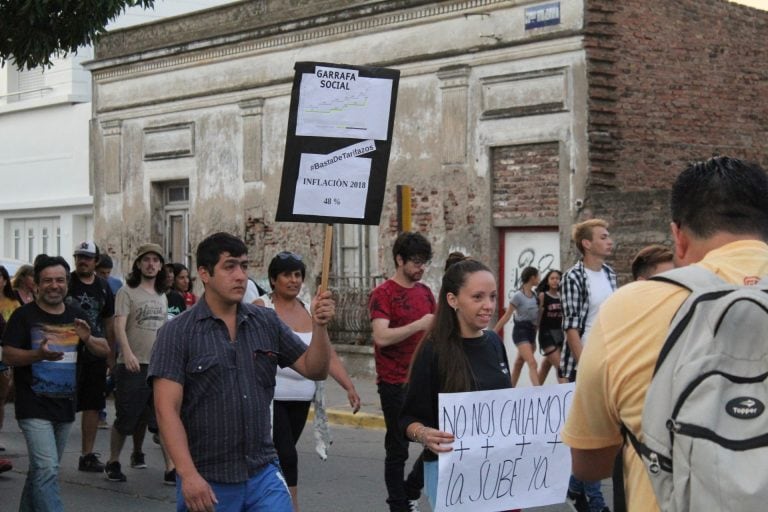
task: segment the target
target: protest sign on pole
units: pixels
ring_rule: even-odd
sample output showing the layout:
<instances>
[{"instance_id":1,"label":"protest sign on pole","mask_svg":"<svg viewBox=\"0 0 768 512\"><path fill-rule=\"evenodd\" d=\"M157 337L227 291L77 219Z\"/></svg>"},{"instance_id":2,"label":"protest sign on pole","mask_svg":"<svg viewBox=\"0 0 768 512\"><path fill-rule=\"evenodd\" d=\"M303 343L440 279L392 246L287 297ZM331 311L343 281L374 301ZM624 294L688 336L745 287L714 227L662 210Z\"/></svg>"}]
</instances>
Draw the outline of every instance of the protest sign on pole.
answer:
<instances>
[{"instance_id":1,"label":"protest sign on pole","mask_svg":"<svg viewBox=\"0 0 768 512\"><path fill-rule=\"evenodd\" d=\"M440 393L438 410L440 430L454 434L453 450L439 455L439 467L436 512L455 511L488 512L548 505L565 502L571 468L570 450L562 442L559 435L569 410L574 384L553 385L461 393Z\"/></svg>"},{"instance_id":2,"label":"protest sign on pole","mask_svg":"<svg viewBox=\"0 0 768 512\"><path fill-rule=\"evenodd\" d=\"M275 221L327 223L321 289L326 289L331 249L332 223L346 223L376 225L380 222L393 129L400 71L392 69L313 62L297 62L295 67L280 194Z\"/></svg>"},{"instance_id":3,"label":"protest sign on pole","mask_svg":"<svg viewBox=\"0 0 768 512\"><path fill-rule=\"evenodd\" d=\"M399 78L399 70L312 62L298 62L295 67L281 188L276 217L277 221L366 224L375 226L380 222L392 136Z\"/></svg>"}]
</instances>

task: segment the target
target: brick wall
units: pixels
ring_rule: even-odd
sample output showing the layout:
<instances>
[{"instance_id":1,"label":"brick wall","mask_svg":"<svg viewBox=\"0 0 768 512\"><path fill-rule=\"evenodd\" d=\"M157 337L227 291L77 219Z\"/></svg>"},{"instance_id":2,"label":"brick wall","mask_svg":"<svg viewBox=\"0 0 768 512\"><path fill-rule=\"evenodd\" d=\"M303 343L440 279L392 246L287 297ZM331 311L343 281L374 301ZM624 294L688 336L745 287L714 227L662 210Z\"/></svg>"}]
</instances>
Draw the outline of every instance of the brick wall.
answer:
<instances>
[{"instance_id":1,"label":"brick wall","mask_svg":"<svg viewBox=\"0 0 768 512\"><path fill-rule=\"evenodd\" d=\"M768 164L768 69L764 66L768 59L768 12L752 9L722 0L621 0L587 0L585 24L589 88L589 129L590 190L615 189L627 191L668 187L687 161L704 159L716 153Z\"/></svg>"},{"instance_id":2,"label":"brick wall","mask_svg":"<svg viewBox=\"0 0 768 512\"><path fill-rule=\"evenodd\" d=\"M558 218L559 176L559 146L557 142L519 145L494 148L492 156L493 181L492 190L492 214L494 220L546 219L550 220Z\"/></svg>"},{"instance_id":3,"label":"brick wall","mask_svg":"<svg viewBox=\"0 0 768 512\"><path fill-rule=\"evenodd\" d=\"M715 154L732 156L768 165L768 68L764 67L768 59L768 13L720 0L681 0L674 2L662 0L587 0L585 16L585 42L588 66L588 103L589 173L585 206L578 219L594 216L608 219L617 248L611 260L626 282L629 274L629 263L637 250L650 243L671 244L669 230L668 191L675 178L688 162L707 158Z\"/></svg>"}]
</instances>

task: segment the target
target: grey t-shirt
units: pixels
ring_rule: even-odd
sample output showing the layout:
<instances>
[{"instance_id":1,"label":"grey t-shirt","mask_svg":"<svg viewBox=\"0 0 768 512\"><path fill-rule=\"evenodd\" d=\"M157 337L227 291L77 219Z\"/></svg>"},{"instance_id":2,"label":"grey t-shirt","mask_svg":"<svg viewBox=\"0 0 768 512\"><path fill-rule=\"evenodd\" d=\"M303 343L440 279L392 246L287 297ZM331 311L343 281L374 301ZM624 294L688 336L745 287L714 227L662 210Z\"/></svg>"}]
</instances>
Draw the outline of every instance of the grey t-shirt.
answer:
<instances>
[{"instance_id":1,"label":"grey t-shirt","mask_svg":"<svg viewBox=\"0 0 768 512\"><path fill-rule=\"evenodd\" d=\"M514 316L515 322L522 322L527 321L536 324L538 323L538 315L539 309L535 294L530 297L526 296L520 289L513 296L510 303L515 307Z\"/></svg>"},{"instance_id":2,"label":"grey t-shirt","mask_svg":"<svg viewBox=\"0 0 768 512\"><path fill-rule=\"evenodd\" d=\"M167 300L166 295L148 291L140 287L132 288L128 286L122 286L118 291L115 301L115 316L126 316L126 336L130 347L140 364L149 364L151 352L157 336L157 332L167 319ZM118 363L124 363L122 351L118 357Z\"/></svg>"}]
</instances>

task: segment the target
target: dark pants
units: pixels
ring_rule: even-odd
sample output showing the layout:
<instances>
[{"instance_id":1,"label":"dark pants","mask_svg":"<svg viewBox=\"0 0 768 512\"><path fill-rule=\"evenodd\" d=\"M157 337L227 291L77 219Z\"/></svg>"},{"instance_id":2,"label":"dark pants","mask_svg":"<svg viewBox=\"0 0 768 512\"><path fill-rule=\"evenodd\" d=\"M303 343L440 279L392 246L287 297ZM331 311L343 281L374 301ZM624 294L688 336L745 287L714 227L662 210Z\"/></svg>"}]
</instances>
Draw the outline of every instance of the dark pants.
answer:
<instances>
[{"instance_id":1,"label":"dark pants","mask_svg":"<svg viewBox=\"0 0 768 512\"><path fill-rule=\"evenodd\" d=\"M286 482L289 487L296 487L298 479L298 456L296 445L306 424L311 401L284 401L274 400L273 405L273 440L278 456L281 469Z\"/></svg>"},{"instance_id":2,"label":"dark pants","mask_svg":"<svg viewBox=\"0 0 768 512\"><path fill-rule=\"evenodd\" d=\"M405 396L405 391L403 385L382 383L377 384L386 426L385 445L385 481L388 495L387 502L390 508L390 512L401 512L409 510L408 501L419 499L423 483L423 465L421 456L416 460L408 477L404 479L405 471L405 463L408 458L409 442L400 431L399 424L399 418Z\"/></svg>"}]
</instances>

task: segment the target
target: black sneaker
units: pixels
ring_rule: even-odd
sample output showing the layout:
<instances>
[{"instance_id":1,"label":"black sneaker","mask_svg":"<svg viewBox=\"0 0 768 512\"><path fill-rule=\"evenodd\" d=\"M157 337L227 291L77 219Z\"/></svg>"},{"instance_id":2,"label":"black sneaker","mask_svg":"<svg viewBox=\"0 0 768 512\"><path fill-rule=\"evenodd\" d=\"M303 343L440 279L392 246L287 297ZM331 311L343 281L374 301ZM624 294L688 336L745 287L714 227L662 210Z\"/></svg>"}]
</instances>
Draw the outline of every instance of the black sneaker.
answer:
<instances>
[{"instance_id":1,"label":"black sneaker","mask_svg":"<svg viewBox=\"0 0 768 512\"><path fill-rule=\"evenodd\" d=\"M163 482L165 485L174 486L176 485L176 471L177 470L173 469L164 473L164 480Z\"/></svg>"},{"instance_id":2,"label":"black sneaker","mask_svg":"<svg viewBox=\"0 0 768 512\"><path fill-rule=\"evenodd\" d=\"M145 461L145 457L144 453L139 452L137 453L132 453L130 459L130 467L137 469L142 469L147 468Z\"/></svg>"},{"instance_id":3,"label":"black sneaker","mask_svg":"<svg viewBox=\"0 0 768 512\"><path fill-rule=\"evenodd\" d=\"M117 482L124 482L127 480L126 476L122 473L120 464L117 460L113 462L107 462L104 470L107 480Z\"/></svg>"},{"instance_id":4,"label":"black sneaker","mask_svg":"<svg viewBox=\"0 0 768 512\"><path fill-rule=\"evenodd\" d=\"M570 502L571 507L577 512L590 512L590 510L587 499L584 493L579 493L573 492L569 490L567 493L567 497Z\"/></svg>"},{"instance_id":5,"label":"black sneaker","mask_svg":"<svg viewBox=\"0 0 768 512\"><path fill-rule=\"evenodd\" d=\"M101 472L105 470L105 465L98 459L99 453L90 453L79 457L79 461L78 470L88 472Z\"/></svg>"}]
</instances>

